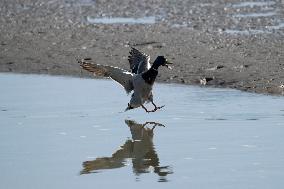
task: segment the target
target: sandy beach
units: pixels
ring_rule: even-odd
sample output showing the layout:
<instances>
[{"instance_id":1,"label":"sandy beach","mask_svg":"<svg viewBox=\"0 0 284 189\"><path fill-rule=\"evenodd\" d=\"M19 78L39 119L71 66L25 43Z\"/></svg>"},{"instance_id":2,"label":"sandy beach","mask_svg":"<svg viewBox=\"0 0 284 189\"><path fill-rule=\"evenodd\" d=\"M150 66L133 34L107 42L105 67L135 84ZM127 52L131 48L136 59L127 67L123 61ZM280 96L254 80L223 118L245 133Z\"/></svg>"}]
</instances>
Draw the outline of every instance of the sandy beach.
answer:
<instances>
[{"instance_id":1,"label":"sandy beach","mask_svg":"<svg viewBox=\"0 0 284 189\"><path fill-rule=\"evenodd\" d=\"M166 0L133 2L128 0L121 1L118 5L117 1L83 0L79 1L71 0L20 0L16 1L0 1L0 32L0 72L31 73L58 75L69 75L79 77L92 77L89 73L82 71L77 63L76 59L88 57L101 64L107 64L128 69L127 57L131 46L141 50L150 55L153 59L159 55L164 55L175 64L173 70L160 69L159 82L179 83L194 85L201 85L239 89L245 91L267 94L284 95L284 26L283 1L273 1L250 4L234 0L202 1L174 1ZM107 21L118 22L119 20L123 23L106 23ZM103 18L108 20L102 21L97 18Z\"/></svg>"}]
</instances>

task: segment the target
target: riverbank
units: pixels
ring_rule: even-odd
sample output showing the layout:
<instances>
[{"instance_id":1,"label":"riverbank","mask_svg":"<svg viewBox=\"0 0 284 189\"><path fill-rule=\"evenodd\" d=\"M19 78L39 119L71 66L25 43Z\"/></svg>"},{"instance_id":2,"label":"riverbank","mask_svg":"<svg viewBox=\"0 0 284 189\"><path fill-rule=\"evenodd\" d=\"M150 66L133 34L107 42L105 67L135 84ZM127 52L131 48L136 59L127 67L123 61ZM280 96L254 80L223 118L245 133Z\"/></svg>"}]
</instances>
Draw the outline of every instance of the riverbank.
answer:
<instances>
[{"instance_id":1,"label":"riverbank","mask_svg":"<svg viewBox=\"0 0 284 189\"><path fill-rule=\"evenodd\" d=\"M164 82L234 88L245 91L269 94L284 95L284 41L283 28L276 29L272 23L277 17L280 21L283 17L283 4L280 0L265 6L269 8L277 7L277 15L268 15L259 17L248 15L253 19L262 19L258 22L244 21L242 16L233 8L238 5L240 10L246 12L247 10L234 2L233 0L225 5L220 1L206 4L192 1L178 1L173 5L168 1L158 1L149 8L149 3L143 1L135 3L124 1L119 5L115 2L109 2L85 0L79 1L60 1L26 0L18 3L6 1L0 2L1 8L1 13L0 27L1 31L0 42L0 72L31 73L91 77L89 73L81 70L75 59L89 57L98 63L116 66L128 69L127 57L131 46L141 50L148 54L154 59L159 55L164 55L174 63L174 69L170 71L162 68L157 81ZM111 17L126 18L134 17L134 23L105 24L94 21L96 17L107 18ZM239 24L247 27L240 30L231 30ZM142 18L153 18L153 22L144 23ZM258 11L260 6L252 6L250 11ZM191 9L185 13L183 8L187 6ZM136 24L138 16L142 23ZM262 28L261 24L265 26L263 30L251 28ZM237 25L232 19L239 20ZM236 15L241 19L235 19ZM228 15L233 15L229 19Z\"/></svg>"}]
</instances>

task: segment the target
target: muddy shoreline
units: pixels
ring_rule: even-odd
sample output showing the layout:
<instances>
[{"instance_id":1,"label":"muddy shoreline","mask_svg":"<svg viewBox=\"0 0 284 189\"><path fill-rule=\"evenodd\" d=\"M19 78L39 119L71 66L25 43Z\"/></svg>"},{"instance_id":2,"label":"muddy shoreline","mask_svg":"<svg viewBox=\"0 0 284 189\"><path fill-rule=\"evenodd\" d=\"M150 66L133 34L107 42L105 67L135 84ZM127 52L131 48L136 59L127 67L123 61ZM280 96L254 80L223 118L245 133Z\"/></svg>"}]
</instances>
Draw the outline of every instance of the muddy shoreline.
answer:
<instances>
[{"instance_id":1,"label":"muddy shoreline","mask_svg":"<svg viewBox=\"0 0 284 189\"><path fill-rule=\"evenodd\" d=\"M6 72L48 74L53 75L67 75L85 77L92 77L89 73L81 70L75 59L89 57L98 63L117 66L128 69L127 57L131 46L141 50L148 54L154 59L159 55L163 55L175 63L173 70L161 69L158 81L163 82L233 88L245 91L268 94L284 95L284 28L273 21L283 19L283 1L275 1L267 5L266 16L256 17L254 13L249 16L247 12L258 11L264 7L259 5L245 7L237 1L231 0L224 5L224 1L176 1L174 5L169 1L157 1L150 5L148 1L141 1L134 3L124 1L119 5L114 1L98 1L86 0L76 1L68 0L64 1L58 0L47 1L39 0L26 0L22 1L1 1L0 40L0 72ZM140 18L155 15L155 23L145 24L102 24L90 23L90 18L103 17L128 17ZM243 31L241 35L227 31ZM242 15L246 15L250 19L244 19ZM277 9L275 15L271 10ZM188 10L183 10L186 6ZM241 16L240 12L244 12Z\"/></svg>"}]
</instances>

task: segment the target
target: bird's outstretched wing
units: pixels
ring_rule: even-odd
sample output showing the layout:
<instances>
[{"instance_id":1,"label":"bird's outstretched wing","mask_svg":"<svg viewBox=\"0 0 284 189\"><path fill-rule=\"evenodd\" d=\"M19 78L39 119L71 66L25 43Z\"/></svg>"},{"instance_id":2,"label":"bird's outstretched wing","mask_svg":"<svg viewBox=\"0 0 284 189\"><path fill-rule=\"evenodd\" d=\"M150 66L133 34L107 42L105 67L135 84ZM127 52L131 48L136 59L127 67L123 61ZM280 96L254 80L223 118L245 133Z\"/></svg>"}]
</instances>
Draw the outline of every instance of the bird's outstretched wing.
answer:
<instances>
[{"instance_id":1,"label":"bird's outstretched wing","mask_svg":"<svg viewBox=\"0 0 284 189\"><path fill-rule=\"evenodd\" d=\"M151 67L150 62L150 56L132 47L131 51L129 52L130 54L130 56L128 56L129 64L130 64L130 68L132 72L132 73L137 74L141 73L148 70Z\"/></svg>"},{"instance_id":2,"label":"bird's outstretched wing","mask_svg":"<svg viewBox=\"0 0 284 189\"><path fill-rule=\"evenodd\" d=\"M127 93L129 93L134 89L132 81L133 74L125 70L119 68L106 65L102 65L93 63L90 59L82 59L84 60L79 60L78 62L82 68L92 73L97 76L109 77L111 78L123 86Z\"/></svg>"}]
</instances>

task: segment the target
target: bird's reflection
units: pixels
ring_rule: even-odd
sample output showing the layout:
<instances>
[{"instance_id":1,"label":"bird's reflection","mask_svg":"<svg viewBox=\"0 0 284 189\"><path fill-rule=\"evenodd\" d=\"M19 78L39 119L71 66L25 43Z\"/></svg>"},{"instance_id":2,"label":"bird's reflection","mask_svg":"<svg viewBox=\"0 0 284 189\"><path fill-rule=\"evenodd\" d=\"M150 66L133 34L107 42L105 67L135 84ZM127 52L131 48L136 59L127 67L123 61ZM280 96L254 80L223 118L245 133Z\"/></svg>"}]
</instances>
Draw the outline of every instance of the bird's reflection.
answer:
<instances>
[{"instance_id":1,"label":"bird's reflection","mask_svg":"<svg viewBox=\"0 0 284 189\"><path fill-rule=\"evenodd\" d=\"M153 142L154 130L157 126L165 127L162 124L154 122L147 122L143 124L139 124L134 121L130 120L125 120L125 122L129 128L132 136L132 140L127 140L120 148L120 149L113 153L111 157L103 157L97 158L92 161L87 161L83 162L83 169L81 172L81 174L95 173L103 169L111 169L118 168L126 166L127 160L131 159L133 166L133 172L138 176L143 173L148 173L153 172L159 175L161 183L167 181L166 175L173 173L172 172L169 166L160 166L158 155L155 150Z\"/></svg>"}]
</instances>

